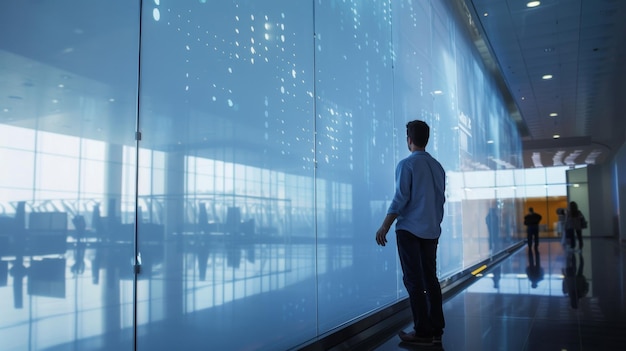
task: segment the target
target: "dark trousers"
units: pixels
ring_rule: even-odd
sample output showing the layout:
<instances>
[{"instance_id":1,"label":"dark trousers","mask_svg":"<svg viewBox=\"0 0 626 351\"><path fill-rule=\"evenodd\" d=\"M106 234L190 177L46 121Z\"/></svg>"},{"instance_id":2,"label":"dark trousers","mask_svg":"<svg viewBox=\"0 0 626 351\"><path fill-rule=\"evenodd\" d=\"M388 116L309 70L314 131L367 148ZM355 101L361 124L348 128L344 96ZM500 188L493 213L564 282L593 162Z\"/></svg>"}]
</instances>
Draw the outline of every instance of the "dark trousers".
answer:
<instances>
[{"instance_id":1,"label":"dark trousers","mask_svg":"<svg viewBox=\"0 0 626 351\"><path fill-rule=\"evenodd\" d=\"M566 240L569 244L571 248L575 248L576 246L576 239L578 240L579 246L582 250L583 245L582 234L582 230L568 229L566 229ZM576 238L573 236L576 235Z\"/></svg>"},{"instance_id":2,"label":"dark trousers","mask_svg":"<svg viewBox=\"0 0 626 351\"><path fill-rule=\"evenodd\" d=\"M528 227L527 230L527 241L529 249L533 244L533 240L534 242L534 247L536 248L538 247L539 239L538 235L539 231L538 226L537 228L533 227Z\"/></svg>"},{"instance_id":3,"label":"dark trousers","mask_svg":"<svg viewBox=\"0 0 626 351\"><path fill-rule=\"evenodd\" d=\"M397 230L397 237L398 252L403 273L403 281L409 295L410 305L414 321L415 335L424 336L441 335L445 326L442 304L442 294L436 271L436 253L439 239L425 239L419 238L404 230Z\"/></svg>"}]
</instances>

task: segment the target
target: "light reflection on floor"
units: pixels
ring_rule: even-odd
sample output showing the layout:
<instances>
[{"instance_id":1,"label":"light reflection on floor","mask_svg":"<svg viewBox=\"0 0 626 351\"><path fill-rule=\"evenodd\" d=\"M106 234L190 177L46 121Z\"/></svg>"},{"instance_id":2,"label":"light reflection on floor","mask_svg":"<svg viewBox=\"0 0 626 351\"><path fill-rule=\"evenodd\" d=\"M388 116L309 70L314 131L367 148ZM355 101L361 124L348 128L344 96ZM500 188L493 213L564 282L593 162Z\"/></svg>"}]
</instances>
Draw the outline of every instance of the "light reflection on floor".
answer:
<instances>
[{"instance_id":1,"label":"light reflection on floor","mask_svg":"<svg viewBox=\"0 0 626 351\"><path fill-rule=\"evenodd\" d=\"M442 347L420 347L401 343L397 335L383 341L374 349L379 351L398 350L480 350L484 351L497 350L620 350L626 343L626 306L622 290L618 288L626 283L622 270L626 265L626 248L615 239L605 238L585 239L584 248L580 251L564 250L558 241L542 241L539 247L539 265L534 265L534 252L529 256L527 247L521 249L501 264L498 270L492 270L465 290L444 303L446 325ZM412 323L401 329L411 331Z\"/></svg>"}]
</instances>

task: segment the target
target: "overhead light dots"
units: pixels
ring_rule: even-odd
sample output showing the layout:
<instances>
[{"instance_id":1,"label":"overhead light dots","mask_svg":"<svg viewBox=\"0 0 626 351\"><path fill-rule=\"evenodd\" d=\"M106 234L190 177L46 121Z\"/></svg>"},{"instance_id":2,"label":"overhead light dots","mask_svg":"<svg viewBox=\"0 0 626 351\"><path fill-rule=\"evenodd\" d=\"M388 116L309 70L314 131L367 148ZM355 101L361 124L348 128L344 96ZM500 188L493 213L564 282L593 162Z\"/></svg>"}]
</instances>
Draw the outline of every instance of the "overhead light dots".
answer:
<instances>
[{"instance_id":1,"label":"overhead light dots","mask_svg":"<svg viewBox=\"0 0 626 351\"><path fill-rule=\"evenodd\" d=\"M157 7L156 6L153 10L152 16L153 14L153 18L157 23L160 19L160 11L158 7L160 4L160 0L154 0L154 2Z\"/></svg>"},{"instance_id":2,"label":"overhead light dots","mask_svg":"<svg viewBox=\"0 0 626 351\"><path fill-rule=\"evenodd\" d=\"M526 4L526 6L529 8L533 8L538 6L542 3L539 1L531 1Z\"/></svg>"}]
</instances>

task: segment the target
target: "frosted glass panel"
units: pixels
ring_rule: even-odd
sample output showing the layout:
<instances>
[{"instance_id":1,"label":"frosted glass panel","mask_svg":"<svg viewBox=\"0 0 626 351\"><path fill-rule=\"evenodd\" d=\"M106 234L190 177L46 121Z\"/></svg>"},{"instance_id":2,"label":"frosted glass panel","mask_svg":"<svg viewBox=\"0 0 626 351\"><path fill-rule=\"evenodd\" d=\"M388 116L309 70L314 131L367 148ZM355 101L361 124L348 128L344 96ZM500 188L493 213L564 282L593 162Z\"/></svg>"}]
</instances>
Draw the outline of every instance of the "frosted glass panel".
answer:
<instances>
[{"instance_id":1,"label":"frosted glass panel","mask_svg":"<svg viewBox=\"0 0 626 351\"><path fill-rule=\"evenodd\" d=\"M531 186L530 185L525 187L525 194L527 198L535 198L539 197L540 198L544 198L547 194L547 186L543 185Z\"/></svg>"},{"instance_id":2,"label":"frosted glass panel","mask_svg":"<svg viewBox=\"0 0 626 351\"><path fill-rule=\"evenodd\" d=\"M0 349L4 351L39 350L131 350L133 346L133 224L127 218L134 218L134 194L123 191L122 182L135 182L135 159L128 161L130 179L122 180L122 147L135 144L138 36L138 2L126 1L84 2L77 1L33 2L2 1L0 5L0 156L2 167L0 182L0 265L5 264L6 270L0 270Z\"/></svg>"},{"instance_id":3,"label":"frosted glass panel","mask_svg":"<svg viewBox=\"0 0 626 351\"><path fill-rule=\"evenodd\" d=\"M525 172L525 184L546 184L546 169L544 168L537 168L535 169L526 169Z\"/></svg>"},{"instance_id":4,"label":"frosted glass panel","mask_svg":"<svg viewBox=\"0 0 626 351\"><path fill-rule=\"evenodd\" d=\"M509 120L500 118L508 113L494 82L485 75L485 70L463 27L451 20L446 2L432 1L394 2L393 28L394 32L394 51L398 59L394 67L394 115L396 119L396 161L407 155L404 137L406 122L413 119L425 119L431 127L431 139L426 150L441 161L448 175L447 199L439 251L439 275L444 277L477 262L514 241L507 228L515 223L516 203L507 197L510 193L496 191L496 170L520 167L518 156L521 149L515 125ZM485 222L490 210L498 220L491 234ZM398 277L401 286L401 273Z\"/></svg>"},{"instance_id":5,"label":"frosted glass panel","mask_svg":"<svg viewBox=\"0 0 626 351\"><path fill-rule=\"evenodd\" d=\"M393 147L394 141L392 111L392 52L389 40L391 33L390 17L380 15L390 12L390 2L322 2L316 3L316 30L315 55L317 101L316 110L316 150L317 166L316 179L318 254L318 315L320 332L325 332L372 310L373 305L383 306L395 301L397 294L395 237L385 249L375 245L374 233L386 213L389 198L392 194L394 162Z\"/></svg>"},{"instance_id":6,"label":"frosted glass panel","mask_svg":"<svg viewBox=\"0 0 626 351\"><path fill-rule=\"evenodd\" d=\"M302 1L196 1L168 2L162 1L144 7L142 34L142 72L140 100L144 102L140 107L139 201L142 214L138 234L143 263L138 305L139 350L198 349L232 350L253 349L286 349L316 336L316 265L314 195L313 51L312 6ZM341 196L351 196L348 188L341 188ZM163 163L152 162L161 156Z\"/></svg>"},{"instance_id":7,"label":"frosted glass panel","mask_svg":"<svg viewBox=\"0 0 626 351\"><path fill-rule=\"evenodd\" d=\"M569 168L570 167L567 166L563 167L553 167L545 168L546 172L546 183L549 184L564 184L567 182L566 177L566 173Z\"/></svg>"},{"instance_id":8,"label":"frosted glass panel","mask_svg":"<svg viewBox=\"0 0 626 351\"><path fill-rule=\"evenodd\" d=\"M496 184L498 187L509 186L513 186L516 184L515 181L515 175L513 170L499 170L495 172L496 178Z\"/></svg>"},{"instance_id":9,"label":"frosted glass panel","mask_svg":"<svg viewBox=\"0 0 626 351\"><path fill-rule=\"evenodd\" d=\"M473 172L465 172L465 183L467 188L474 190L475 188L494 187L496 184L495 175L497 174L493 171L477 171Z\"/></svg>"}]
</instances>

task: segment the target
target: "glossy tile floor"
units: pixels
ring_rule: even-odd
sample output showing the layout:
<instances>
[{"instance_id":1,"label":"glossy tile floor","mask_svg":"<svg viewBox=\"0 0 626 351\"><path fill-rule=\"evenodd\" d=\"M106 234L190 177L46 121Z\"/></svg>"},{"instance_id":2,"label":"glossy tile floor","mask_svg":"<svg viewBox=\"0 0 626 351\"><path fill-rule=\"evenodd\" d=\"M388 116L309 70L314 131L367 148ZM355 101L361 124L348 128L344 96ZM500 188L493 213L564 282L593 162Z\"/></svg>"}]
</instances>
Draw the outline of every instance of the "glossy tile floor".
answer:
<instances>
[{"instance_id":1,"label":"glossy tile floor","mask_svg":"<svg viewBox=\"0 0 626 351\"><path fill-rule=\"evenodd\" d=\"M375 350L381 351L396 350L445 350L449 351L530 350L568 350L626 350L626 247L613 238L585 238L582 251L565 250L558 240L543 239L540 243L537 253L528 251L526 245L466 289L444 302L446 326L442 345L425 347L402 343L397 336L384 340ZM412 331L412 323L402 328L407 332Z\"/></svg>"}]
</instances>

